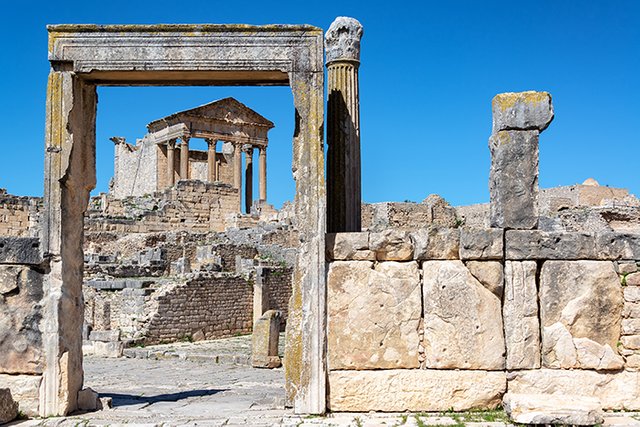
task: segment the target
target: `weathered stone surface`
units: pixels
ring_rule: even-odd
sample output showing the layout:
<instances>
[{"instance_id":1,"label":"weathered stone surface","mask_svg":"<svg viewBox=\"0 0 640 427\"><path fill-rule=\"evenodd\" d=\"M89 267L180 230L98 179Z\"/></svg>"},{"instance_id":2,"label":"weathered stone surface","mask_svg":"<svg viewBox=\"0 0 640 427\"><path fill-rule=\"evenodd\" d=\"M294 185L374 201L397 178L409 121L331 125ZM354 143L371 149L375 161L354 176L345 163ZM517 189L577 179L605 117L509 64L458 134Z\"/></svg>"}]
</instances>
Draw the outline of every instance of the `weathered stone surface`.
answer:
<instances>
[{"instance_id":1,"label":"weathered stone surface","mask_svg":"<svg viewBox=\"0 0 640 427\"><path fill-rule=\"evenodd\" d=\"M376 255L376 259L380 261L403 261L412 260L414 249L409 232L391 229L378 233L371 233L369 242L370 244L370 249L374 251Z\"/></svg>"},{"instance_id":2,"label":"weathered stone surface","mask_svg":"<svg viewBox=\"0 0 640 427\"><path fill-rule=\"evenodd\" d=\"M97 392L90 388L86 388L78 392L78 409L84 411L94 411L99 409L100 401Z\"/></svg>"},{"instance_id":3,"label":"weathered stone surface","mask_svg":"<svg viewBox=\"0 0 640 427\"><path fill-rule=\"evenodd\" d=\"M624 300L627 302L635 303L636 302L640 302L640 286L625 286L623 289Z\"/></svg>"},{"instance_id":4,"label":"weathered stone surface","mask_svg":"<svg viewBox=\"0 0 640 427\"><path fill-rule=\"evenodd\" d=\"M14 400L11 393L10 389L6 388L0 388L0 424L7 423L15 419L18 415L18 404Z\"/></svg>"},{"instance_id":5,"label":"weathered stone surface","mask_svg":"<svg viewBox=\"0 0 640 427\"><path fill-rule=\"evenodd\" d=\"M505 130L536 130L541 132L547 128L553 119L554 114L551 95L546 92L527 91L516 93L502 93L495 96L492 101L493 125L493 133Z\"/></svg>"},{"instance_id":6,"label":"weathered stone surface","mask_svg":"<svg viewBox=\"0 0 640 427\"><path fill-rule=\"evenodd\" d=\"M619 274L624 274L622 275L634 273L638 271L638 267L636 263L634 262L620 262L617 264L618 268L617 270Z\"/></svg>"},{"instance_id":7,"label":"weathered stone surface","mask_svg":"<svg viewBox=\"0 0 640 427\"><path fill-rule=\"evenodd\" d=\"M501 300L477 280L473 276L461 261L427 261L423 263L424 333L424 343L427 368L450 369L475 369L498 370L504 368L505 347L501 311Z\"/></svg>"},{"instance_id":8,"label":"weathered stone surface","mask_svg":"<svg viewBox=\"0 0 640 427\"><path fill-rule=\"evenodd\" d=\"M538 317L538 304L536 278L537 265L535 261L505 261L505 291L503 307L503 318L505 331L506 351L506 366L507 370L522 369L535 369L540 367L540 329Z\"/></svg>"},{"instance_id":9,"label":"weathered stone surface","mask_svg":"<svg viewBox=\"0 0 640 427\"><path fill-rule=\"evenodd\" d=\"M411 237L414 247L414 259L419 260L451 260L460 259L459 254L460 233L459 229L432 226L434 227L424 228L411 233Z\"/></svg>"},{"instance_id":10,"label":"weathered stone surface","mask_svg":"<svg viewBox=\"0 0 640 427\"><path fill-rule=\"evenodd\" d=\"M622 314L623 318L640 318L640 303L629 302L625 302L624 305Z\"/></svg>"},{"instance_id":11,"label":"weathered stone surface","mask_svg":"<svg viewBox=\"0 0 640 427\"><path fill-rule=\"evenodd\" d=\"M43 377L36 375L14 375L0 374L0 388L10 388L13 399L18 403L19 411L28 416L39 416L39 403L40 385Z\"/></svg>"},{"instance_id":12,"label":"weathered stone surface","mask_svg":"<svg viewBox=\"0 0 640 427\"><path fill-rule=\"evenodd\" d=\"M490 222L492 228L534 229L538 222L538 208L537 204L538 190L538 130L535 131L502 131L492 134L489 140L489 145L491 153L491 164L489 184L490 194Z\"/></svg>"},{"instance_id":13,"label":"weathered stone surface","mask_svg":"<svg viewBox=\"0 0 640 427\"><path fill-rule=\"evenodd\" d=\"M506 377L505 372L432 370L401 370L359 371L334 371L329 374L330 395L328 401L329 409L333 411L356 411L360 412L371 411L395 412L410 411L444 411L452 408L457 411L479 408L494 408L500 404L502 394L506 391Z\"/></svg>"},{"instance_id":14,"label":"weathered stone surface","mask_svg":"<svg viewBox=\"0 0 640 427\"><path fill-rule=\"evenodd\" d=\"M369 232L354 232L352 233L328 233L326 238L327 256L328 260L375 260L375 253L369 249Z\"/></svg>"},{"instance_id":15,"label":"weathered stone surface","mask_svg":"<svg viewBox=\"0 0 640 427\"><path fill-rule=\"evenodd\" d=\"M502 299L504 288L504 281L503 266L501 262L495 261L467 261L465 264L470 273L484 286L500 299Z\"/></svg>"},{"instance_id":16,"label":"weathered stone surface","mask_svg":"<svg viewBox=\"0 0 640 427\"><path fill-rule=\"evenodd\" d=\"M640 335L631 335L629 336L622 336L620 340L624 348L634 350L640 350Z\"/></svg>"},{"instance_id":17,"label":"weathered stone surface","mask_svg":"<svg viewBox=\"0 0 640 427\"><path fill-rule=\"evenodd\" d=\"M42 257L39 238L23 237L0 237L0 264L15 264L36 265L42 263L43 259Z\"/></svg>"},{"instance_id":18,"label":"weathered stone surface","mask_svg":"<svg viewBox=\"0 0 640 427\"><path fill-rule=\"evenodd\" d=\"M331 263L328 275L328 361L330 369L376 369L417 368L419 339L418 330L421 314L421 299L420 278L417 262L383 262L374 266L372 262L364 261L343 262L338 261Z\"/></svg>"},{"instance_id":19,"label":"weathered stone surface","mask_svg":"<svg viewBox=\"0 0 640 427\"><path fill-rule=\"evenodd\" d=\"M637 273L632 273L627 275L625 278L625 284L629 286L640 286L640 272L635 272Z\"/></svg>"},{"instance_id":20,"label":"weathered stone surface","mask_svg":"<svg viewBox=\"0 0 640 427\"><path fill-rule=\"evenodd\" d=\"M353 18L340 16L336 18L330 26L325 36L326 59L327 63L338 60L345 60L360 61L360 41L363 34L363 28L359 21Z\"/></svg>"},{"instance_id":21,"label":"weathered stone surface","mask_svg":"<svg viewBox=\"0 0 640 427\"><path fill-rule=\"evenodd\" d=\"M509 392L514 393L558 394L588 396L598 398L602 404L603 409L626 410L640 410L640 373L625 371L610 373L585 370L572 370L540 369L528 371L514 371L507 374Z\"/></svg>"},{"instance_id":22,"label":"weathered stone surface","mask_svg":"<svg viewBox=\"0 0 640 427\"><path fill-rule=\"evenodd\" d=\"M570 395L526 394L506 393L503 399L505 411L512 421L523 424L552 424L592 426L603 422L603 414L600 401L593 397Z\"/></svg>"},{"instance_id":23,"label":"weathered stone surface","mask_svg":"<svg viewBox=\"0 0 640 427\"><path fill-rule=\"evenodd\" d=\"M92 331L90 332L89 339L93 341L109 342L120 341L120 330L118 329L116 330Z\"/></svg>"},{"instance_id":24,"label":"weathered stone surface","mask_svg":"<svg viewBox=\"0 0 640 427\"><path fill-rule=\"evenodd\" d=\"M623 260L640 260L640 234L609 232L596 233L596 251L599 256L598 259Z\"/></svg>"},{"instance_id":25,"label":"weathered stone surface","mask_svg":"<svg viewBox=\"0 0 640 427\"><path fill-rule=\"evenodd\" d=\"M623 319L622 322L622 334L627 335L631 335L640 334L640 319Z\"/></svg>"},{"instance_id":26,"label":"weathered stone surface","mask_svg":"<svg viewBox=\"0 0 640 427\"><path fill-rule=\"evenodd\" d=\"M586 233L568 232L547 232L535 230L508 230L505 237L506 253L506 259L515 260L533 260L537 259L550 260L569 260L600 259L597 254L595 240L594 236Z\"/></svg>"},{"instance_id":27,"label":"weathered stone surface","mask_svg":"<svg viewBox=\"0 0 640 427\"><path fill-rule=\"evenodd\" d=\"M548 261L543 264L540 277L540 302L542 333L542 359L544 367L556 368L619 369L623 362L621 357L617 355L617 343L620 337L621 319L623 303L620 283L612 262L604 261Z\"/></svg>"},{"instance_id":28,"label":"weathered stone surface","mask_svg":"<svg viewBox=\"0 0 640 427\"><path fill-rule=\"evenodd\" d=\"M0 373L23 374L32 374L42 372L42 337L41 320L42 316L43 278L42 274L27 266L10 265L0 265L0 279L5 289L11 289L0 297L0 355Z\"/></svg>"},{"instance_id":29,"label":"weathered stone surface","mask_svg":"<svg viewBox=\"0 0 640 427\"><path fill-rule=\"evenodd\" d=\"M252 335L252 366L259 368L276 368L281 366L281 362L278 353L279 336L282 312L275 310L268 310L255 322Z\"/></svg>"},{"instance_id":30,"label":"weathered stone surface","mask_svg":"<svg viewBox=\"0 0 640 427\"><path fill-rule=\"evenodd\" d=\"M503 244L504 230L500 229L482 229L462 228L460 231L460 259L465 260L500 260L504 257L503 250Z\"/></svg>"}]
</instances>

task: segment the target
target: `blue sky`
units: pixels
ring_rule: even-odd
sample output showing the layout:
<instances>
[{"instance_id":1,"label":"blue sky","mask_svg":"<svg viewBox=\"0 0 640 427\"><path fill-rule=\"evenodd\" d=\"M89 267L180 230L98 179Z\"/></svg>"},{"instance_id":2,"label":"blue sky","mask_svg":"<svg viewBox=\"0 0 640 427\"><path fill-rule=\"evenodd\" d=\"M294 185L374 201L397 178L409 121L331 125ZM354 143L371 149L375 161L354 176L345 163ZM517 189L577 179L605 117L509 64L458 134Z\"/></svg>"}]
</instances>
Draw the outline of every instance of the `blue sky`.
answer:
<instances>
[{"instance_id":1,"label":"blue sky","mask_svg":"<svg viewBox=\"0 0 640 427\"><path fill-rule=\"evenodd\" d=\"M15 194L42 195L43 182L43 151L45 99L48 68L46 23L188 23L311 24L327 29L337 15L359 18L365 29L360 73L363 193L365 202L422 200L431 193L439 193L453 204L488 202L489 153L486 142L491 130L490 99L500 91L545 90L553 94L556 119L541 136L540 187L575 184L594 176L603 186L624 187L640 197L640 0L603 1L539 0L526 1L408 1L404 2L290 1L130 1L90 2L86 1L7 2L0 17L3 51L0 60L0 123L4 133L3 153L0 157L0 186ZM289 88L216 88L100 88L97 130L98 190L104 191L112 174L113 146L108 137L118 135L133 141L144 134L146 123L167 114L232 95L277 124L270 134L269 169L269 200L278 206L294 194L291 172L292 99Z\"/></svg>"}]
</instances>

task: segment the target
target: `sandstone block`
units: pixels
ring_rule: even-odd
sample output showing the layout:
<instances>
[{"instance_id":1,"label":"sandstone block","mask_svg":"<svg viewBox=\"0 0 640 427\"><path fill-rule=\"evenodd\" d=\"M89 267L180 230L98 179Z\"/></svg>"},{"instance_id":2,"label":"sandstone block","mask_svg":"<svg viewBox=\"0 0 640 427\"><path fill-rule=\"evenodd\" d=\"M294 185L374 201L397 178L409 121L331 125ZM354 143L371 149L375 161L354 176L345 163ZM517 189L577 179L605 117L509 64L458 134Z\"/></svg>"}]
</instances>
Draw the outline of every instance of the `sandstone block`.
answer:
<instances>
[{"instance_id":1,"label":"sandstone block","mask_svg":"<svg viewBox=\"0 0 640 427\"><path fill-rule=\"evenodd\" d=\"M507 374L509 393L525 394L533 393L588 396L598 398L602 404L603 409L610 410L640 410L640 373L627 371L613 372L609 373L586 370L572 370L541 369L526 371L515 371Z\"/></svg>"},{"instance_id":2,"label":"sandstone block","mask_svg":"<svg viewBox=\"0 0 640 427\"><path fill-rule=\"evenodd\" d=\"M619 369L623 362L617 351L617 343L620 337L621 319L623 303L620 283L612 262L606 261L548 261L543 264L540 279L540 302L542 333L542 359L544 367L557 368L607 369Z\"/></svg>"},{"instance_id":3,"label":"sandstone block","mask_svg":"<svg viewBox=\"0 0 640 427\"><path fill-rule=\"evenodd\" d=\"M524 424L536 424L553 425L557 424L579 426L590 426L603 423L603 414L600 401L593 397L570 395L526 394L506 393L503 399L504 410L513 422Z\"/></svg>"},{"instance_id":4,"label":"sandstone block","mask_svg":"<svg viewBox=\"0 0 640 427\"><path fill-rule=\"evenodd\" d=\"M538 304L536 278L537 265L535 261L505 261L505 294L503 306L503 316L507 354L506 359L506 366L507 370L522 369L535 369L540 367L540 328L538 318Z\"/></svg>"},{"instance_id":5,"label":"sandstone block","mask_svg":"<svg viewBox=\"0 0 640 427\"><path fill-rule=\"evenodd\" d=\"M407 261L412 259L414 248L409 233L405 231L395 230L386 230L379 233L371 233L369 242L371 250L375 252L377 260L384 261Z\"/></svg>"},{"instance_id":6,"label":"sandstone block","mask_svg":"<svg viewBox=\"0 0 640 427\"><path fill-rule=\"evenodd\" d=\"M258 368L276 368L281 366L281 361L278 354L279 335L282 313L276 310L267 310L254 324L252 336L252 366Z\"/></svg>"},{"instance_id":7,"label":"sandstone block","mask_svg":"<svg viewBox=\"0 0 640 427\"><path fill-rule=\"evenodd\" d=\"M417 368L419 339L418 330L421 314L421 299L420 278L417 262L383 262L374 266L372 262L364 261L339 261L331 263L328 275L328 361L330 369L376 369Z\"/></svg>"},{"instance_id":8,"label":"sandstone block","mask_svg":"<svg viewBox=\"0 0 640 427\"><path fill-rule=\"evenodd\" d=\"M492 228L532 229L536 227L538 222L538 208L537 204L538 192L538 131L501 131L491 136L489 142L491 154L491 163L489 184L490 194L490 222Z\"/></svg>"},{"instance_id":9,"label":"sandstone block","mask_svg":"<svg viewBox=\"0 0 640 427\"><path fill-rule=\"evenodd\" d=\"M7 423L14 420L18 415L18 404L14 400L11 393L11 390L7 388L0 388L0 424Z\"/></svg>"},{"instance_id":10,"label":"sandstone block","mask_svg":"<svg viewBox=\"0 0 640 427\"><path fill-rule=\"evenodd\" d=\"M41 264L43 261L40 245L40 238L22 237L0 237L0 264L13 264L36 265Z\"/></svg>"},{"instance_id":11,"label":"sandstone block","mask_svg":"<svg viewBox=\"0 0 640 427\"><path fill-rule=\"evenodd\" d=\"M500 404L502 394L506 391L506 376L504 372L431 370L414 370L400 369L395 370L361 371L334 371L329 374L329 393L328 406L331 411L355 411L359 412L374 411L392 412L413 411L444 411L452 408L456 411L494 408Z\"/></svg>"},{"instance_id":12,"label":"sandstone block","mask_svg":"<svg viewBox=\"0 0 640 427\"><path fill-rule=\"evenodd\" d=\"M375 253L369 249L369 232L351 232L349 233L328 233L326 239L327 259L331 260L375 260Z\"/></svg>"},{"instance_id":13,"label":"sandstone block","mask_svg":"<svg viewBox=\"0 0 640 427\"><path fill-rule=\"evenodd\" d=\"M586 233L568 232L548 232L533 230L506 230L505 242L506 248L505 254L506 259L515 260L533 260L537 259L552 260L568 260L599 259L596 248L595 240L594 236Z\"/></svg>"},{"instance_id":14,"label":"sandstone block","mask_svg":"<svg viewBox=\"0 0 640 427\"><path fill-rule=\"evenodd\" d=\"M461 261L425 261L423 265L424 295L424 344L427 368L448 369L476 369L499 370L504 368L505 347L501 311L501 300L478 281L469 271Z\"/></svg>"},{"instance_id":15,"label":"sandstone block","mask_svg":"<svg viewBox=\"0 0 640 427\"><path fill-rule=\"evenodd\" d=\"M546 92L527 91L516 93L504 93L496 95L492 101L493 125L493 133L504 130L536 130L541 132L547 128L553 119L554 114L551 95Z\"/></svg>"},{"instance_id":16,"label":"sandstone block","mask_svg":"<svg viewBox=\"0 0 640 427\"><path fill-rule=\"evenodd\" d=\"M35 417L39 416L39 402L40 388L42 377L38 375L12 375L0 374L0 388L10 388L13 399L18 403L19 411L30 417Z\"/></svg>"},{"instance_id":17,"label":"sandstone block","mask_svg":"<svg viewBox=\"0 0 640 427\"><path fill-rule=\"evenodd\" d=\"M460 231L460 259L465 260L500 260L504 257L503 250L503 244L504 230L500 229L482 229L462 228Z\"/></svg>"},{"instance_id":18,"label":"sandstone block","mask_svg":"<svg viewBox=\"0 0 640 427\"><path fill-rule=\"evenodd\" d=\"M414 247L414 259L419 260L452 260L459 259L459 249L460 233L459 229L439 227L435 227L425 228L411 233L411 237Z\"/></svg>"},{"instance_id":19,"label":"sandstone block","mask_svg":"<svg viewBox=\"0 0 640 427\"><path fill-rule=\"evenodd\" d=\"M467 261L465 264L470 273L484 286L500 299L502 299L504 287L504 281L503 266L501 262L495 261Z\"/></svg>"}]
</instances>

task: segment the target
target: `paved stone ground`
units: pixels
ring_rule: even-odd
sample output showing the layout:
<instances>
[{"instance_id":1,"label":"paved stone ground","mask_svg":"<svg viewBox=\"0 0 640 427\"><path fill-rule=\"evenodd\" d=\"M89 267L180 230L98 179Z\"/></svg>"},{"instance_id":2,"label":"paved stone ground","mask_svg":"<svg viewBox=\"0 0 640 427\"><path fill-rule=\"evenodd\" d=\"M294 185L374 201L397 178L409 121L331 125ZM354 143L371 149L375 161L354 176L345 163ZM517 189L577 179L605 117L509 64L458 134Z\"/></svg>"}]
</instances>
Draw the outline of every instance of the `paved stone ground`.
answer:
<instances>
[{"instance_id":1,"label":"paved stone ground","mask_svg":"<svg viewBox=\"0 0 640 427\"><path fill-rule=\"evenodd\" d=\"M38 426L159 426L300 426L304 427L331 426L443 426L504 427L510 425L501 411L479 413L407 414L345 413L324 417L300 417L284 407L284 374L282 369L255 369L243 364L232 364L230 359L194 357L198 355L242 354L241 347L246 351L250 337L239 337L226 340L189 344L183 343L145 348L152 354L165 354L161 357L106 359L91 357L85 357L85 385L99 392L101 396L113 398L113 408L91 413L73 415L68 417L21 421L10 424L23 427ZM640 426L637 414L611 413L603 425L624 427ZM183 356L165 356L168 354L180 354Z\"/></svg>"}]
</instances>

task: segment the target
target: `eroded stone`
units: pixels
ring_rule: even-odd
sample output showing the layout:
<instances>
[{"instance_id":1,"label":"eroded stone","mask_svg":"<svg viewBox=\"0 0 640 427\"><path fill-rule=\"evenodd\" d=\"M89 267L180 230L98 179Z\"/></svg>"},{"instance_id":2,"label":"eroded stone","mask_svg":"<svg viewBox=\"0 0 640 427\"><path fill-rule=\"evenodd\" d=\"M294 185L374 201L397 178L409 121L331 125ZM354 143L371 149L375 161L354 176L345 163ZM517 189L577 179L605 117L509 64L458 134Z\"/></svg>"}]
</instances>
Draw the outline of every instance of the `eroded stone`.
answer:
<instances>
[{"instance_id":1,"label":"eroded stone","mask_svg":"<svg viewBox=\"0 0 640 427\"><path fill-rule=\"evenodd\" d=\"M412 259L414 250L411 238L409 233L405 231L391 229L378 233L370 233L370 249L374 251L376 255L376 259L380 261L407 261Z\"/></svg>"},{"instance_id":2,"label":"eroded stone","mask_svg":"<svg viewBox=\"0 0 640 427\"><path fill-rule=\"evenodd\" d=\"M375 253L369 249L369 232L354 232L352 233L331 233L327 234L326 242L327 250L327 258L331 260L375 260Z\"/></svg>"},{"instance_id":3,"label":"eroded stone","mask_svg":"<svg viewBox=\"0 0 640 427\"><path fill-rule=\"evenodd\" d=\"M34 417L39 416L39 400L40 388L42 377L38 375L14 375L0 374L0 388L10 388L13 399L18 403L19 411L28 416Z\"/></svg>"},{"instance_id":4,"label":"eroded stone","mask_svg":"<svg viewBox=\"0 0 640 427\"><path fill-rule=\"evenodd\" d=\"M581 426L590 426L603 423L603 414L600 401L596 398L592 397L572 395L528 394L506 393L503 399L503 405L507 414L513 422L524 424L536 424L553 425L557 424Z\"/></svg>"},{"instance_id":5,"label":"eroded stone","mask_svg":"<svg viewBox=\"0 0 640 427\"><path fill-rule=\"evenodd\" d=\"M433 226L435 227L425 228L411 233L411 237L414 247L414 259L419 260L452 260L459 259L459 251L460 233L459 229L441 227Z\"/></svg>"},{"instance_id":6,"label":"eroded stone","mask_svg":"<svg viewBox=\"0 0 640 427\"><path fill-rule=\"evenodd\" d=\"M553 119L554 114L551 95L547 92L526 91L515 93L502 93L495 96L492 101L493 125L493 133L504 130L536 130L541 132L547 128Z\"/></svg>"},{"instance_id":7,"label":"eroded stone","mask_svg":"<svg viewBox=\"0 0 640 427\"><path fill-rule=\"evenodd\" d=\"M460 259L465 260L500 260L504 257L503 250L503 244L504 230L500 229L482 229L462 228L460 231Z\"/></svg>"},{"instance_id":8,"label":"eroded stone","mask_svg":"<svg viewBox=\"0 0 640 427\"><path fill-rule=\"evenodd\" d=\"M501 262L495 261L467 261L465 264L470 273L484 286L500 299L502 299L504 288L504 281L503 266Z\"/></svg>"},{"instance_id":9,"label":"eroded stone","mask_svg":"<svg viewBox=\"0 0 640 427\"><path fill-rule=\"evenodd\" d=\"M506 253L506 259L515 260L534 260L538 259L549 260L570 260L599 259L596 248L595 238L592 234L573 232L547 232L535 230L508 230L505 237Z\"/></svg>"},{"instance_id":10,"label":"eroded stone","mask_svg":"<svg viewBox=\"0 0 640 427\"><path fill-rule=\"evenodd\" d=\"M268 310L255 322L252 335L252 366L259 368L277 368L281 366L281 361L278 352L279 334L282 315L280 311L274 310Z\"/></svg>"},{"instance_id":11,"label":"eroded stone","mask_svg":"<svg viewBox=\"0 0 640 427\"><path fill-rule=\"evenodd\" d=\"M0 424L7 423L15 419L18 415L18 404L14 400L11 393L10 389L6 388L0 388Z\"/></svg>"}]
</instances>

